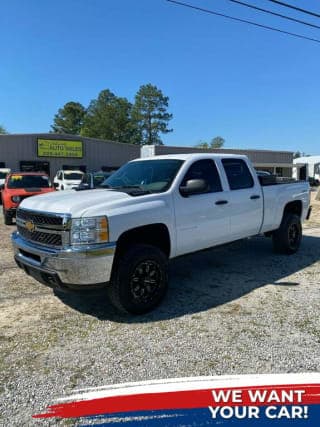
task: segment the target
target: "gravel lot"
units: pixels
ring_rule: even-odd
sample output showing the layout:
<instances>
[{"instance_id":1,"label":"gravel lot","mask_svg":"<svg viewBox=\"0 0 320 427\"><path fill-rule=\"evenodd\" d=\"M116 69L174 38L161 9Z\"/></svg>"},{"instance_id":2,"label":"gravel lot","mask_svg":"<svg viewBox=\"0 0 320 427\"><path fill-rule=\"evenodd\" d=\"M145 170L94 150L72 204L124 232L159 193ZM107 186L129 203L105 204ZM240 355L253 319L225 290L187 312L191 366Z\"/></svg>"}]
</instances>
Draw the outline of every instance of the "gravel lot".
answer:
<instances>
[{"instance_id":1,"label":"gravel lot","mask_svg":"<svg viewBox=\"0 0 320 427\"><path fill-rule=\"evenodd\" d=\"M300 252L290 257L272 254L270 239L258 237L171 261L170 291L161 307L149 314L141 317L119 315L108 303L104 293L89 296L59 295L25 275L14 263L9 237L15 227L4 226L1 215L0 234L3 247L0 260L0 426L50 425L41 421L31 420L32 414L41 412L55 399L81 388L99 386L114 383L172 377L233 374L307 372L320 370L320 323L319 319L320 299L320 202L313 202L314 212L311 221L305 225L303 242ZM51 425L67 425L66 421L57 422Z\"/></svg>"}]
</instances>

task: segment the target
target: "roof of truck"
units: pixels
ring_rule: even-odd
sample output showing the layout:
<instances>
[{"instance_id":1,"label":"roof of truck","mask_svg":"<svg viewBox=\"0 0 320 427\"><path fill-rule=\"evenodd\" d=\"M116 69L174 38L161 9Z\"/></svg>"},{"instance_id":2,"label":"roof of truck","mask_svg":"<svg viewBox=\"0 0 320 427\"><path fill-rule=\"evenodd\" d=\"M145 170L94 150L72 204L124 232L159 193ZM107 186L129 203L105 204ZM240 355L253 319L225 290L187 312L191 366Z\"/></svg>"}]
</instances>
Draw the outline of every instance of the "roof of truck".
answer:
<instances>
[{"instance_id":1,"label":"roof of truck","mask_svg":"<svg viewBox=\"0 0 320 427\"><path fill-rule=\"evenodd\" d=\"M183 153L181 154L175 154L159 155L135 159L134 161L145 160L157 159L158 160L172 159L183 160L196 159L215 158L219 159L220 158L242 158L247 159L246 155L233 154L215 153Z\"/></svg>"}]
</instances>

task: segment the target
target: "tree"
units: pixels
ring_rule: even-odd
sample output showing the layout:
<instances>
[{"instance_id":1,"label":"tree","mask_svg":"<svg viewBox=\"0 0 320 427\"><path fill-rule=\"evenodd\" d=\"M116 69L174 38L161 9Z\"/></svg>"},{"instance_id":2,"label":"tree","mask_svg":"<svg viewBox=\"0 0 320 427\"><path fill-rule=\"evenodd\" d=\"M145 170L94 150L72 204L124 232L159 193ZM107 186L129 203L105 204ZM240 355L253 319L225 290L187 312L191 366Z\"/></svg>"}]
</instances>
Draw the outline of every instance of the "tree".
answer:
<instances>
[{"instance_id":1,"label":"tree","mask_svg":"<svg viewBox=\"0 0 320 427\"><path fill-rule=\"evenodd\" d=\"M296 151L293 156L294 159L301 157L310 157L310 154L308 154L304 152Z\"/></svg>"},{"instance_id":2,"label":"tree","mask_svg":"<svg viewBox=\"0 0 320 427\"><path fill-rule=\"evenodd\" d=\"M54 123L51 127L53 132L61 134L71 134L78 135L80 134L86 112L85 108L79 103L73 101L66 103L63 107L58 110L58 113L54 117Z\"/></svg>"},{"instance_id":3,"label":"tree","mask_svg":"<svg viewBox=\"0 0 320 427\"><path fill-rule=\"evenodd\" d=\"M220 136L218 136L211 139L210 143L209 143L205 141L201 141L195 146L198 148L209 149L213 149L222 148L225 142L225 139Z\"/></svg>"},{"instance_id":4,"label":"tree","mask_svg":"<svg viewBox=\"0 0 320 427\"><path fill-rule=\"evenodd\" d=\"M8 134L7 130L1 125L0 126L0 134Z\"/></svg>"},{"instance_id":5,"label":"tree","mask_svg":"<svg viewBox=\"0 0 320 427\"><path fill-rule=\"evenodd\" d=\"M208 149L211 147L209 145L208 142L204 141L200 141L195 147L199 148Z\"/></svg>"},{"instance_id":6,"label":"tree","mask_svg":"<svg viewBox=\"0 0 320 427\"><path fill-rule=\"evenodd\" d=\"M173 130L168 128L168 122L172 119L172 115L167 111L169 99L168 97L163 95L162 91L152 84L141 85L135 97L135 100L132 111L132 121L140 132L141 136L141 143L151 145L162 145L163 143L159 135L171 132Z\"/></svg>"},{"instance_id":7,"label":"tree","mask_svg":"<svg viewBox=\"0 0 320 427\"><path fill-rule=\"evenodd\" d=\"M213 138L210 143L210 147L213 148L222 148L225 142L224 138L220 137L222 136L218 136L214 138Z\"/></svg>"},{"instance_id":8,"label":"tree","mask_svg":"<svg viewBox=\"0 0 320 427\"><path fill-rule=\"evenodd\" d=\"M107 89L100 92L97 99L91 101L86 114L81 134L85 136L107 139L119 142L130 143L134 143L137 139L137 130L131 120L131 116L132 104L125 98L116 97L110 90Z\"/></svg>"}]
</instances>

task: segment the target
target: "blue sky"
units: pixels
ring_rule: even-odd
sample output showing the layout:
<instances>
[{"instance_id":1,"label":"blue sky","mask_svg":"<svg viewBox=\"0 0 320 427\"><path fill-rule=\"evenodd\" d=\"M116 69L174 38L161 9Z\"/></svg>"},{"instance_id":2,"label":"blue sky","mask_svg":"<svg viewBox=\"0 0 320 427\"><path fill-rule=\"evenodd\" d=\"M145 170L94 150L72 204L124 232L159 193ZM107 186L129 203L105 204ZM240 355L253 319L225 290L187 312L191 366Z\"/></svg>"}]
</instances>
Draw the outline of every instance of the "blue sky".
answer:
<instances>
[{"instance_id":1,"label":"blue sky","mask_svg":"<svg viewBox=\"0 0 320 427\"><path fill-rule=\"evenodd\" d=\"M0 122L11 133L47 132L58 109L70 100L81 102L85 107L103 89L108 88L119 96L127 97L131 102L140 84L151 83L157 85L170 99L170 110L174 117L171 123L174 131L162 137L165 144L191 146L202 140L208 140L217 135L225 137L227 148L245 148L298 150L313 154L320 154L320 44L310 42L252 27L174 5L163 0L9 0L2 0L1 5L0 48ZM320 31L250 10L225 0L185 0L185 2L320 39ZM274 5L266 0L246 0L248 2L320 25L320 20ZM320 3L316 0L307 1L288 0L288 2L320 13Z\"/></svg>"}]
</instances>

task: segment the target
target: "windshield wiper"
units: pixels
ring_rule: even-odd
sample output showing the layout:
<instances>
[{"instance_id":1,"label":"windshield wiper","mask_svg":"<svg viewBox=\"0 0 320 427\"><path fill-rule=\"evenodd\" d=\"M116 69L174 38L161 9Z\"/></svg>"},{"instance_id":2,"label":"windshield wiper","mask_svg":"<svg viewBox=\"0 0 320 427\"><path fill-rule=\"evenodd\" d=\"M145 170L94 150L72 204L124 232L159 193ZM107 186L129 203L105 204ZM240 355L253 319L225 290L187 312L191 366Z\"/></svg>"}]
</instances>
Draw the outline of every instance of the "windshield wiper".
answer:
<instances>
[{"instance_id":1,"label":"windshield wiper","mask_svg":"<svg viewBox=\"0 0 320 427\"><path fill-rule=\"evenodd\" d=\"M138 185L124 185L122 186L112 187L112 190L117 191L122 191L134 196L137 195L151 194L151 191L147 189L145 189Z\"/></svg>"},{"instance_id":2,"label":"windshield wiper","mask_svg":"<svg viewBox=\"0 0 320 427\"><path fill-rule=\"evenodd\" d=\"M136 189L143 190L143 188L141 186L137 185L123 185L121 186L113 187L113 189Z\"/></svg>"}]
</instances>

